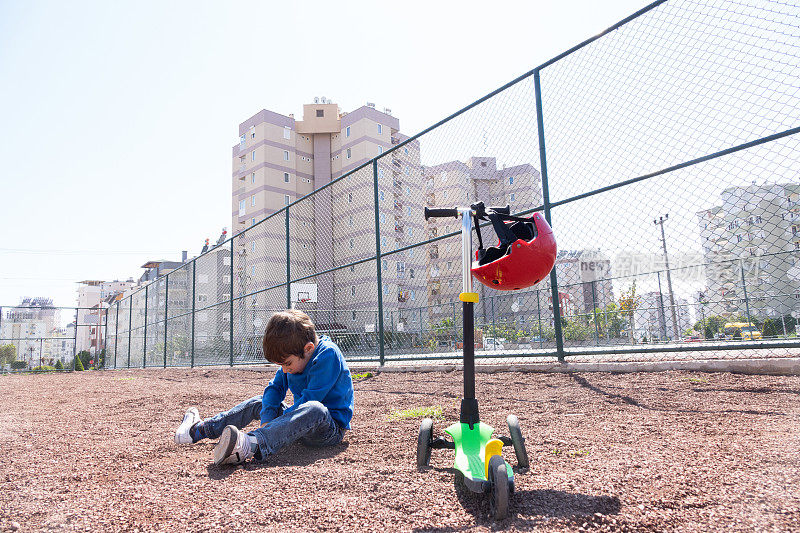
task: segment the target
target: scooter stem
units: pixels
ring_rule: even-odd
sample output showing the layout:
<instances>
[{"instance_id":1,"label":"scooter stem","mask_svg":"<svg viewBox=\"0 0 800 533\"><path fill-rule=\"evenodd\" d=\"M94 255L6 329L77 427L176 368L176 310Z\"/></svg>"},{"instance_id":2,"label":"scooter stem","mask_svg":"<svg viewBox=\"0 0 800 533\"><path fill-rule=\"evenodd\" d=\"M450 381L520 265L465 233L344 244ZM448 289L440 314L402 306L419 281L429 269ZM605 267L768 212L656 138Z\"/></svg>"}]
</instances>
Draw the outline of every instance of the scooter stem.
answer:
<instances>
[{"instance_id":1,"label":"scooter stem","mask_svg":"<svg viewBox=\"0 0 800 533\"><path fill-rule=\"evenodd\" d=\"M475 396L474 332L474 304L477 300L477 294L473 292L471 269L472 259L472 209L459 207L458 211L462 222L462 292L459 297L463 304L463 355L464 377L464 396L461 403L460 422L469 424L470 428L479 421L478 406Z\"/></svg>"}]
</instances>

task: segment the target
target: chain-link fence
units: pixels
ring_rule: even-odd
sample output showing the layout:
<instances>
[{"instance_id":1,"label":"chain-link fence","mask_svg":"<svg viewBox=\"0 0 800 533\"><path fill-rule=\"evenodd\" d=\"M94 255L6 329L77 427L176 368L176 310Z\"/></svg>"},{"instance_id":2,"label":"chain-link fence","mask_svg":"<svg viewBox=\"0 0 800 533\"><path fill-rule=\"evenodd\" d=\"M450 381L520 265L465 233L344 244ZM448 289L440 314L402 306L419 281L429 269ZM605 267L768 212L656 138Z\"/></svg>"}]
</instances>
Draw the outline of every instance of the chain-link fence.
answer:
<instances>
[{"instance_id":1,"label":"chain-link fence","mask_svg":"<svg viewBox=\"0 0 800 533\"><path fill-rule=\"evenodd\" d=\"M105 343L106 315L105 308L62 307L52 306L52 302L41 303L34 299L27 299L19 306L0 306L0 373L10 372L47 371L104 368L106 364L104 348Z\"/></svg>"},{"instance_id":2,"label":"chain-link fence","mask_svg":"<svg viewBox=\"0 0 800 533\"><path fill-rule=\"evenodd\" d=\"M291 306L308 312L320 331L337 341L350 361L379 362L459 359L463 340L460 299L462 269L459 226L453 219L423 220L423 207L509 204L520 215L542 210L556 233L559 249L555 270L536 287L512 292L491 291L476 283L480 298L475 313L477 358L508 361L537 357L575 360L760 356L779 357L797 353L796 323L800 313L800 145L800 27L800 6L791 2L656 1L602 34L576 46L409 139L392 129L390 147L337 140L343 175L283 208L110 308L105 322L109 367L241 364L261 361L261 334L272 313ZM364 162L348 168L347 160Z\"/></svg>"}]
</instances>

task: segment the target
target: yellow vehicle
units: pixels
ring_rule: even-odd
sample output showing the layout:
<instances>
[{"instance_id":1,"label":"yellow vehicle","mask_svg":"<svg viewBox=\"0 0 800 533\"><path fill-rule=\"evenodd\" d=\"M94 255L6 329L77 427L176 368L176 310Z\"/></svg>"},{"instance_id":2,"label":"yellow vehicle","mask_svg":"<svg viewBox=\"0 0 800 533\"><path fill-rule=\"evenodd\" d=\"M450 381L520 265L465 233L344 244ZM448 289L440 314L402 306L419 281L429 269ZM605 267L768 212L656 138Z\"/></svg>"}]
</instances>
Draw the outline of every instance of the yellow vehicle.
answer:
<instances>
[{"instance_id":1,"label":"yellow vehicle","mask_svg":"<svg viewBox=\"0 0 800 533\"><path fill-rule=\"evenodd\" d=\"M723 331L726 339L740 338L743 340L758 340L762 339L762 334L752 323L738 322L732 322L730 323L725 323Z\"/></svg>"}]
</instances>

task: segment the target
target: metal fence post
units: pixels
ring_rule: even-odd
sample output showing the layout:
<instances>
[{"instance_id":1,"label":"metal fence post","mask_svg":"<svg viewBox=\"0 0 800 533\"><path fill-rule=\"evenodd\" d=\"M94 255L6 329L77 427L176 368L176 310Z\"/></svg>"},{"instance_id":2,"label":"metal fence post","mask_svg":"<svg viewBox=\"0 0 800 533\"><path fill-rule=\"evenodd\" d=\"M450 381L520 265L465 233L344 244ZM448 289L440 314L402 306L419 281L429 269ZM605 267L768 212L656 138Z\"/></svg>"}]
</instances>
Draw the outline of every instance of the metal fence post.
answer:
<instances>
[{"instance_id":1,"label":"metal fence post","mask_svg":"<svg viewBox=\"0 0 800 533\"><path fill-rule=\"evenodd\" d=\"M290 282L291 278L290 255L290 238L289 233L290 229L289 210L289 206L286 206L285 217L286 252L286 287L287 309L291 309L291 284Z\"/></svg>"},{"instance_id":2,"label":"metal fence post","mask_svg":"<svg viewBox=\"0 0 800 533\"><path fill-rule=\"evenodd\" d=\"M143 361L142 368L146 368L147 346L147 321L148 315L149 285L145 285L144 319L143 342Z\"/></svg>"},{"instance_id":3,"label":"metal fence post","mask_svg":"<svg viewBox=\"0 0 800 533\"><path fill-rule=\"evenodd\" d=\"M191 335L190 358L190 367L193 368L195 361L195 325L196 293L195 295L196 287L196 259L194 259L192 263L192 293L191 316Z\"/></svg>"},{"instance_id":4,"label":"metal fence post","mask_svg":"<svg viewBox=\"0 0 800 533\"><path fill-rule=\"evenodd\" d=\"M127 357L127 361L126 368L130 368L131 352L132 330L132 311L133 307L132 306L134 293L130 296L129 303L129 323L128 336Z\"/></svg>"},{"instance_id":5,"label":"metal fence post","mask_svg":"<svg viewBox=\"0 0 800 533\"><path fill-rule=\"evenodd\" d=\"M77 367L76 360L78 352L77 349L77 334L78 328L79 312L79 308L76 308L75 315L75 327L73 341L73 372Z\"/></svg>"},{"instance_id":6,"label":"metal fence post","mask_svg":"<svg viewBox=\"0 0 800 533\"><path fill-rule=\"evenodd\" d=\"M540 71L537 67L533 74L534 80L538 135L540 154L541 178L543 199L544 215L548 223L552 226L548 176L546 158L546 152L543 119L542 101L540 77ZM550 273L551 290L553 302L553 316L557 356L560 363L565 361L564 342L561 325L561 318L557 276L555 265Z\"/></svg>"},{"instance_id":7,"label":"metal fence post","mask_svg":"<svg viewBox=\"0 0 800 533\"><path fill-rule=\"evenodd\" d=\"M385 360L385 351L383 335L384 331L382 270L381 259L380 226L379 215L380 213L377 159L373 159L373 181L374 185L373 190L375 210L374 217L376 248L376 259L378 299L378 332L379 364L383 367Z\"/></svg>"},{"instance_id":8,"label":"metal fence post","mask_svg":"<svg viewBox=\"0 0 800 533\"><path fill-rule=\"evenodd\" d=\"M107 353L107 345L108 323L108 314L109 308L106 308L104 316L105 320L104 326L103 343L103 348L102 352L103 356L103 367L107 366L106 365ZM52 353L52 348L51 351Z\"/></svg>"},{"instance_id":9,"label":"metal fence post","mask_svg":"<svg viewBox=\"0 0 800 533\"><path fill-rule=\"evenodd\" d=\"M234 247L234 239L231 237L230 246L230 267L229 271L230 279L230 290L229 297L230 301L229 316L229 363L232 368L234 362L234 297L233 299L234 291L234 258L235 254Z\"/></svg>"},{"instance_id":10,"label":"metal fence post","mask_svg":"<svg viewBox=\"0 0 800 533\"><path fill-rule=\"evenodd\" d=\"M169 319L168 315L169 293L169 272L165 277L165 290L164 317L164 337L163 360L163 368L166 368L167 364L167 352L168 332L167 334Z\"/></svg>"},{"instance_id":11,"label":"metal fence post","mask_svg":"<svg viewBox=\"0 0 800 533\"><path fill-rule=\"evenodd\" d=\"M115 333L114 354L114 368L117 369L117 358L118 336L119 316L120 300L116 301L116 303Z\"/></svg>"}]
</instances>

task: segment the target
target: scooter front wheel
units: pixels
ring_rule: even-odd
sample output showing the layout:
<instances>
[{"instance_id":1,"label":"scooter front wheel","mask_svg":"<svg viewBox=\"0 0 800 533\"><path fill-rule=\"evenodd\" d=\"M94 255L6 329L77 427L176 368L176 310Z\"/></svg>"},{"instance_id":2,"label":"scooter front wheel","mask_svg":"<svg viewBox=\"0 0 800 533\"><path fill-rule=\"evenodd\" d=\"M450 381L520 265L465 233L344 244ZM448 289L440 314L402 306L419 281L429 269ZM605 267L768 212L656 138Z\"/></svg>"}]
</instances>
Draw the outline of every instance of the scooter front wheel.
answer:
<instances>
[{"instance_id":1,"label":"scooter front wheel","mask_svg":"<svg viewBox=\"0 0 800 533\"><path fill-rule=\"evenodd\" d=\"M488 476L491 487L490 502L490 511L495 520L503 520L508 516L510 491L506 463L501 456L492 456L489 463Z\"/></svg>"}]
</instances>

